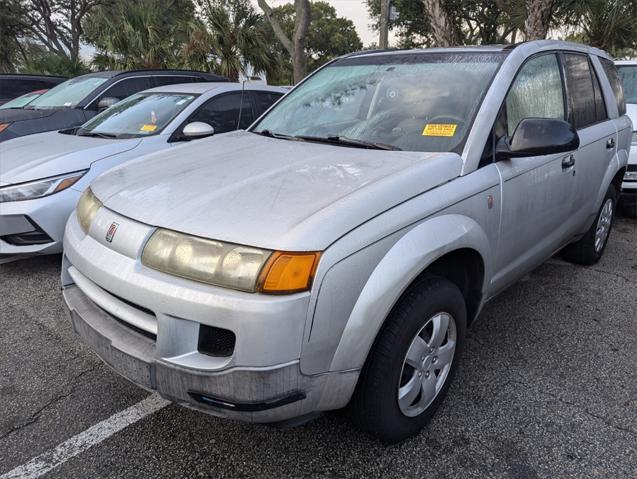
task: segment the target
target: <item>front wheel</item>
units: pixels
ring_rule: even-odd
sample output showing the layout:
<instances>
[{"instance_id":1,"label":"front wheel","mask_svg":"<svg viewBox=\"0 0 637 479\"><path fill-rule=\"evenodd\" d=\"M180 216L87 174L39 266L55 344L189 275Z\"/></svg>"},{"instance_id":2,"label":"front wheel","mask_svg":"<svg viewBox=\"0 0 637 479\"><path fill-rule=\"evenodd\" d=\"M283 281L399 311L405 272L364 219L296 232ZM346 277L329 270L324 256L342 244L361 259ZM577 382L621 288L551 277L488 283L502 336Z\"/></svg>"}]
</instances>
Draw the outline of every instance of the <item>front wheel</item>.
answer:
<instances>
[{"instance_id":1,"label":"front wheel","mask_svg":"<svg viewBox=\"0 0 637 479\"><path fill-rule=\"evenodd\" d=\"M563 251L563 257L568 261L579 264L586 265L592 265L597 263L601 258L606 248L612 227L616 208L617 196L614 186L610 184L595 221L586 234L578 241L566 247Z\"/></svg>"},{"instance_id":2,"label":"front wheel","mask_svg":"<svg viewBox=\"0 0 637 479\"><path fill-rule=\"evenodd\" d=\"M354 424L385 442L396 442L417 434L431 418L446 394L456 368L466 329L466 309L464 297L456 286L445 279L436 277L426 277L410 287L403 296L387 319L368 357L349 408Z\"/></svg>"}]
</instances>

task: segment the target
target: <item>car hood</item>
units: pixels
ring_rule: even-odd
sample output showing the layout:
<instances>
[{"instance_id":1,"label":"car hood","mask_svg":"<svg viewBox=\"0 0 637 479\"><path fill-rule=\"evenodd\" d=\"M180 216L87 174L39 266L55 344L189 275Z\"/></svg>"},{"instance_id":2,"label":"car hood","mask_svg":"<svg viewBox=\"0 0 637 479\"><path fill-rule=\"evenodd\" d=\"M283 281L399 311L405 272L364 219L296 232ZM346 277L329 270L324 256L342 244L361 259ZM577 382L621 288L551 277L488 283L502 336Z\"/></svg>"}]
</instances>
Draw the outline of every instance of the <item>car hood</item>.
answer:
<instances>
[{"instance_id":1,"label":"car hood","mask_svg":"<svg viewBox=\"0 0 637 479\"><path fill-rule=\"evenodd\" d=\"M59 111L59 109L30 109L20 108L18 109L6 109L0 110L0 123L13 123L18 121L43 118L47 117Z\"/></svg>"},{"instance_id":2,"label":"car hood","mask_svg":"<svg viewBox=\"0 0 637 479\"><path fill-rule=\"evenodd\" d=\"M462 167L462 159L456 153L426 153L374 150L274 139L247 132L234 132L152 154L115 168L97 178L91 186L96 196L110 209L141 222L208 238L272 249L296 251L305 250L323 250L338 238L362 223L397 204L458 176Z\"/></svg>"},{"instance_id":3,"label":"car hood","mask_svg":"<svg viewBox=\"0 0 637 479\"><path fill-rule=\"evenodd\" d=\"M0 144L0 184L14 184L57 175L89 168L92 162L132 149L140 143L141 139L127 139L119 140L77 136L53 132L46 132L13 139Z\"/></svg>"}]
</instances>

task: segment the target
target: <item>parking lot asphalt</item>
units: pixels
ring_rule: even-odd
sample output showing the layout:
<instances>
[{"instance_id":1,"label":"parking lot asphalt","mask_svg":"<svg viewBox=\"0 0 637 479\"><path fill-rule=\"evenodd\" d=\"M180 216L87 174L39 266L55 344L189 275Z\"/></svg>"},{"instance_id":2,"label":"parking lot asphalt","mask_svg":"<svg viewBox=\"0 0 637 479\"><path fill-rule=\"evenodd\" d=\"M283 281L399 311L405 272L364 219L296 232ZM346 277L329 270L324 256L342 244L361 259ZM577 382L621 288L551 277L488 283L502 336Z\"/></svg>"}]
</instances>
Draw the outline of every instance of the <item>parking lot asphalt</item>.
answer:
<instances>
[{"instance_id":1,"label":"parking lot asphalt","mask_svg":"<svg viewBox=\"0 0 637 479\"><path fill-rule=\"evenodd\" d=\"M232 477L386 477L637 478L637 221L619 217L603 260L593 267L579 267L555 257L491 302L469 333L459 371L448 397L428 427L417 437L392 447L381 444L355 430L343 414L329 413L299 428L285 429L237 423L208 416L169 404L116 432L110 431L103 441L94 427L151 395L116 375L77 339L63 309L59 284L59 256L35 258L0 265L0 479L31 470L28 462L42 454L50 461L63 456L56 445L94 440L95 444L65 455L46 477L72 478L123 477L137 478Z\"/></svg>"}]
</instances>

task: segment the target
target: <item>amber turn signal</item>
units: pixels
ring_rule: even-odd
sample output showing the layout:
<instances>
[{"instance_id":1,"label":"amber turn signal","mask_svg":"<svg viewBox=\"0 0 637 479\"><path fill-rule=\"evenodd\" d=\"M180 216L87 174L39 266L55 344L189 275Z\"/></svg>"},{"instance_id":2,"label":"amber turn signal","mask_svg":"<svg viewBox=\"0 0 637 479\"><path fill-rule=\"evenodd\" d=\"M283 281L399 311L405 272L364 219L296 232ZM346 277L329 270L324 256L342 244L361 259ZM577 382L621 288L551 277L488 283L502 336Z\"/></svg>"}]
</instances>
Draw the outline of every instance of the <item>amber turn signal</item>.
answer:
<instances>
[{"instance_id":1,"label":"amber turn signal","mask_svg":"<svg viewBox=\"0 0 637 479\"><path fill-rule=\"evenodd\" d=\"M291 252L274 252L268 260L261 273L259 283L259 291L263 293L274 294L287 294L304 291L310 289L320 256L320 252L305 252L301 253Z\"/></svg>"}]
</instances>

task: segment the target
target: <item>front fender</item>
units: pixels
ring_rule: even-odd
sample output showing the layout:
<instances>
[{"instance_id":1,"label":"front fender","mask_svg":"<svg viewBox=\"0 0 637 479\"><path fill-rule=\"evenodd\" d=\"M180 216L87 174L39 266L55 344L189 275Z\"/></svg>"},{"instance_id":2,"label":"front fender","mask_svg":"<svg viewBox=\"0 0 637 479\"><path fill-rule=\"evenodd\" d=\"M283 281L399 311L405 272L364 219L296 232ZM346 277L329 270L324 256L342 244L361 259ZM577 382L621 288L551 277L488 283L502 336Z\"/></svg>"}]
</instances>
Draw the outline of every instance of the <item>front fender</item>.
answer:
<instances>
[{"instance_id":1,"label":"front fender","mask_svg":"<svg viewBox=\"0 0 637 479\"><path fill-rule=\"evenodd\" d=\"M449 214L432 218L413 228L397 241L376 266L362 290L348 320L331 363L330 370L336 371L361 368L385 319L402 294L420 273L436 260L447 253L464 248L474 249L483 257L485 268L485 280L482 287L483 293L490 277L491 249L487 236L479 224L466 216L455 214Z\"/></svg>"}]
</instances>

